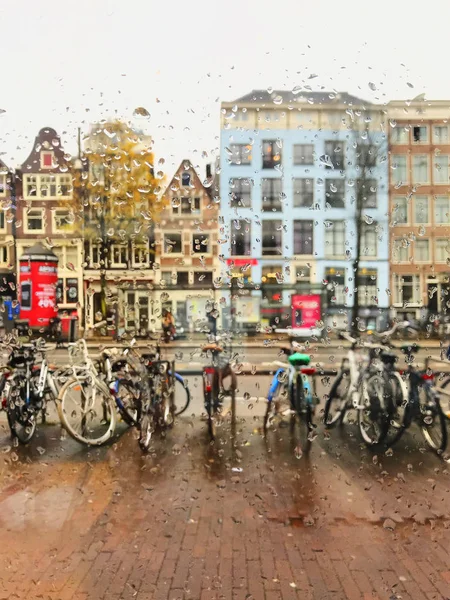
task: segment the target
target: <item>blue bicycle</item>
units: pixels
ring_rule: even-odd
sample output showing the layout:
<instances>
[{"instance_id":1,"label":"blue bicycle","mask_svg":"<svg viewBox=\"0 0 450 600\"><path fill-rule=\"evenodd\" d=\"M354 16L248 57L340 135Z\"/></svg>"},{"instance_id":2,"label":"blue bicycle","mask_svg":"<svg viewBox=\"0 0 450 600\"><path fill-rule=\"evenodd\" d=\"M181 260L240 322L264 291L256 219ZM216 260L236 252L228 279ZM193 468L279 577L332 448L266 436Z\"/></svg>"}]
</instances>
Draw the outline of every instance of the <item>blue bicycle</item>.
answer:
<instances>
[{"instance_id":1,"label":"blue bicycle","mask_svg":"<svg viewBox=\"0 0 450 600\"><path fill-rule=\"evenodd\" d=\"M282 348L283 352L288 358L288 365L280 365L273 377L268 394L266 412L264 418L264 432L273 427L278 418L282 423L283 416L289 416L292 432L297 424L298 432L298 442L295 453L304 453L309 451L314 435L313 417L315 410L316 400L310 378L315 373L315 369L309 366L311 356L294 351L290 348Z\"/></svg>"}]
</instances>

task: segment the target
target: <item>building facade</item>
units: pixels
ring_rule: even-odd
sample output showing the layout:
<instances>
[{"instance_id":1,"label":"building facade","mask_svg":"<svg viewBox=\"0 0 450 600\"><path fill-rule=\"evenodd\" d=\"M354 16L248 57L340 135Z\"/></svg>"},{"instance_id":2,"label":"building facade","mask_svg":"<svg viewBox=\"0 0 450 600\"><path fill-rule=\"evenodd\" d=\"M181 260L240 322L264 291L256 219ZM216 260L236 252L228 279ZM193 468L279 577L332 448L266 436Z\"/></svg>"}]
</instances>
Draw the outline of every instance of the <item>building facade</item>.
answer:
<instances>
[{"instance_id":1,"label":"building facade","mask_svg":"<svg viewBox=\"0 0 450 600\"><path fill-rule=\"evenodd\" d=\"M164 208L155 231L157 269L156 276L157 297L161 308L165 308L171 311L177 322L177 327L188 332L201 331L206 325L209 311L220 310L219 292L216 288L215 281L219 275L218 222L219 204L214 199L214 187L212 174L208 167L204 184L190 161L186 159L182 161L165 191L163 195Z\"/></svg>"},{"instance_id":2,"label":"building facade","mask_svg":"<svg viewBox=\"0 0 450 600\"><path fill-rule=\"evenodd\" d=\"M450 237L450 133L449 126L450 110L447 102L433 101L414 102L396 101L388 103L388 111L390 120L389 135L390 153L391 277L392 303L398 315L422 320L445 314L449 307Z\"/></svg>"},{"instance_id":3,"label":"building facade","mask_svg":"<svg viewBox=\"0 0 450 600\"><path fill-rule=\"evenodd\" d=\"M15 268L15 229L16 223L14 217L15 193L15 175L0 159L0 306L6 301L13 301L17 299ZM5 327L8 316L8 311L2 310L0 314L0 327Z\"/></svg>"},{"instance_id":4,"label":"building facade","mask_svg":"<svg viewBox=\"0 0 450 600\"><path fill-rule=\"evenodd\" d=\"M21 167L21 172L16 174L16 272L19 272L19 261L23 252L38 242L46 244L59 257L57 294L58 310L62 313L71 313L76 310L81 318L84 303L83 286L83 229L74 194L71 164L65 154L59 137L55 130L49 127L44 127L39 131L29 155Z\"/></svg>"},{"instance_id":5,"label":"building facade","mask_svg":"<svg viewBox=\"0 0 450 600\"><path fill-rule=\"evenodd\" d=\"M306 95L280 91L267 92L256 90L234 101L222 103L221 126L221 219L227 242L223 247L227 260L234 262L231 274L261 289L250 294L254 297L250 312L265 324L275 324L282 328L296 325L291 296L296 290L306 294L321 294L323 320L331 326L345 328L353 301L354 285L353 261L356 253L356 220L363 220L359 285L360 317L367 327L381 326L388 314L389 263L387 144L385 130L385 114L380 106L367 103L348 94L310 93ZM357 187L366 190L360 214L356 212ZM362 154L372 156L370 164L361 165ZM283 284L277 293L276 284Z\"/></svg>"}]
</instances>

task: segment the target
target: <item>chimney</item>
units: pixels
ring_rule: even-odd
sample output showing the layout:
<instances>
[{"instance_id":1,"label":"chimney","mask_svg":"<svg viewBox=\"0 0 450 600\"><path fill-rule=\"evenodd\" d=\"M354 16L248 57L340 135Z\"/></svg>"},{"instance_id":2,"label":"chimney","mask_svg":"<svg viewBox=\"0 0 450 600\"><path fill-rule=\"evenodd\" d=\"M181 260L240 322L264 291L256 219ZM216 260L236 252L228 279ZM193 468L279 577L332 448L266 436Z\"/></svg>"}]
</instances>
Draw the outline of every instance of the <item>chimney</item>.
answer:
<instances>
[{"instance_id":1,"label":"chimney","mask_svg":"<svg viewBox=\"0 0 450 600\"><path fill-rule=\"evenodd\" d=\"M211 164L209 162L206 166L206 179L211 178L212 174L211 168Z\"/></svg>"}]
</instances>

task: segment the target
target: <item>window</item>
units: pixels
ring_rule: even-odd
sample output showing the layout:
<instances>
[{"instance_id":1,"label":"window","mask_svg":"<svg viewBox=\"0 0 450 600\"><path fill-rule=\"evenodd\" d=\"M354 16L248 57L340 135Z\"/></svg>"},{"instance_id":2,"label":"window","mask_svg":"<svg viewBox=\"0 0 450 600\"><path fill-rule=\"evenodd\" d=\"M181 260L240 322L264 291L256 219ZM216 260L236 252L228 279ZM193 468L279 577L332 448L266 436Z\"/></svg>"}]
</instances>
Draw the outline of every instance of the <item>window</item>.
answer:
<instances>
[{"instance_id":1,"label":"window","mask_svg":"<svg viewBox=\"0 0 450 600\"><path fill-rule=\"evenodd\" d=\"M274 255L278 255L282 254L282 220L262 220L262 256Z\"/></svg>"},{"instance_id":2,"label":"window","mask_svg":"<svg viewBox=\"0 0 450 600\"><path fill-rule=\"evenodd\" d=\"M392 247L393 261L396 263L403 263L408 262L409 258L409 243L406 239L398 238L393 240L393 249Z\"/></svg>"},{"instance_id":3,"label":"window","mask_svg":"<svg viewBox=\"0 0 450 600\"><path fill-rule=\"evenodd\" d=\"M312 255L314 246L313 241L313 220L295 220L293 223L293 246L295 255Z\"/></svg>"},{"instance_id":4,"label":"window","mask_svg":"<svg viewBox=\"0 0 450 600\"><path fill-rule=\"evenodd\" d=\"M394 203L392 211L392 219L394 225L400 225L408 223L408 202L406 197L394 197Z\"/></svg>"},{"instance_id":5,"label":"window","mask_svg":"<svg viewBox=\"0 0 450 600\"><path fill-rule=\"evenodd\" d=\"M0 230L5 230L5 214L3 210L1 208L0 210Z\"/></svg>"},{"instance_id":6,"label":"window","mask_svg":"<svg viewBox=\"0 0 450 600\"><path fill-rule=\"evenodd\" d=\"M413 155L412 160L412 165L413 183L420 184L426 183L429 181L428 166L428 155Z\"/></svg>"},{"instance_id":7,"label":"window","mask_svg":"<svg viewBox=\"0 0 450 600\"><path fill-rule=\"evenodd\" d=\"M189 284L189 271L161 271L161 280L168 285L177 285L181 287L187 287Z\"/></svg>"},{"instance_id":8,"label":"window","mask_svg":"<svg viewBox=\"0 0 450 600\"><path fill-rule=\"evenodd\" d=\"M429 223L429 200L427 196L416 196L414 199L414 223L419 224L424 224Z\"/></svg>"},{"instance_id":9,"label":"window","mask_svg":"<svg viewBox=\"0 0 450 600\"><path fill-rule=\"evenodd\" d=\"M448 126L446 125L441 125L437 126L433 126L433 142L436 144L448 144L449 142L449 137Z\"/></svg>"},{"instance_id":10,"label":"window","mask_svg":"<svg viewBox=\"0 0 450 600\"><path fill-rule=\"evenodd\" d=\"M327 221L325 224L325 256L330 257L343 256L345 253L345 221Z\"/></svg>"},{"instance_id":11,"label":"window","mask_svg":"<svg viewBox=\"0 0 450 600\"><path fill-rule=\"evenodd\" d=\"M66 232L69 230L73 229L73 214L68 210L59 209L53 212L53 230L56 232Z\"/></svg>"},{"instance_id":12,"label":"window","mask_svg":"<svg viewBox=\"0 0 450 600\"><path fill-rule=\"evenodd\" d=\"M346 301L345 282L345 270L339 270L333 267L325 268L325 273L327 296L327 300L328 306L333 305L344 305Z\"/></svg>"},{"instance_id":13,"label":"window","mask_svg":"<svg viewBox=\"0 0 450 600\"><path fill-rule=\"evenodd\" d=\"M196 233L192 235L192 252L195 254L206 254L210 252L210 245L209 241L210 237L209 234L200 233Z\"/></svg>"},{"instance_id":14,"label":"window","mask_svg":"<svg viewBox=\"0 0 450 600\"><path fill-rule=\"evenodd\" d=\"M314 198L314 179L304 178L294 178L293 181L293 208L309 207L308 208L313 206Z\"/></svg>"},{"instance_id":15,"label":"window","mask_svg":"<svg viewBox=\"0 0 450 600\"><path fill-rule=\"evenodd\" d=\"M94 244L91 243L89 247L89 252L90 264L91 268L99 268L100 264L101 256L101 252L100 245Z\"/></svg>"},{"instance_id":16,"label":"window","mask_svg":"<svg viewBox=\"0 0 450 600\"><path fill-rule=\"evenodd\" d=\"M64 285L65 291L65 299L66 303L71 304L77 303L79 299L78 280L77 278L67 278Z\"/></svg>"},{"instance_id":17,"label":"window","mask_svg":"<svg viewBox=\"0 0 450 600\"><path fill-rule=\"evenodd\" d=\"M345 179L326 179L326 203L330 205L331 208L345 208Z\"/></svg>"},{"instance_id":18,"label":"window","mask_svg":"<svg viewBox=\"0 0 450 600\"><path fill-rule=\"evenodd\" d=\"M138 267L149 267L149 249L147 245L141 244L133 246L133 266Z\"/></svg>"},{"instance_id":19,"label":"window","mask_svg":"<svg viewBox=\"0 0 450 600\"><path fill-rule=\"evenodd\" d=\"M420 304L420 280L418 275L404 275L394 274L394 300L396 304L402 304L406 306L410 304Z\"/></svg>"},{"instance_id":20,"label":"window","mask_svg":"<svg viewBox=\"0 0 450 600\"><path fill-rule=\"evenodd\" d=\"M39 232L43 232L44 226L43 209L29 209L26 214L26 232L32 232L34 231Z\"/></svg>"},{"instance_id":21,"label":"window","mask_svg":"<svg viewBox=\"0 0 450 600\"><path fill-rule=\"evenodd\" d=\"M24 177L24 181L25 197L36 197L37 195L37 177L33 175L25 175Z\"/></svg>"},{"instance_id":22,"label":"window","mask_svg":"<svg viewBox=\"0 0 450 600\"><path fill-rule=\"evenodd\" d=\"M111 247L111 266L119 266L124 267L128 266L128 245L113 244Z\"/></svg>"},{"instance_id":23,"label":"window","mask_svg":"<svg viewBox=\"0 0 450 600\"><path fill-rule=\"evenodd\" d=\"M407 166L407 155L392 155L392 180L394 184L403 184L408 183Z\"/></svg>"},{"instance_id":24,"label":"window","mask_svg":"<svg viewBox=\"0 0 450 600\"><path fill-rule=\"evenodd\" d=\"M189 197L182 197L181 200L174 198L172 202L172 210L173 214L182 215L187 215L196 214L200 213L200 198L198 197L193 198Z\"/></svg>"},{"instance_id":25,"label":"window","mask_svg":"<svg viewBox=\"0 0 450 600\"><path fill-rule=\"evenodd\" d=\"M303 265L296 267L296 282L299 283L310 283L311 281L311 268Z\"/></svg>"},{"instance_id":26,"label":"window","mask_svg":"<svg viewBox=\"0 0 450 600\"><path fill-rule=\"evenodd\" d=\"M430 261L430 257L429 240L427 239L416 239L414 246L414 252L413 257L415 262L426 262Z\"/></svg>"},{"instance_id":27,"label":"window","mask_svg":"<svg viewBox=\"0 0 450 600\"><path fill-rule=\"evenodd\" d=\"M378 253L378 235L377 233L378 223L374 221L370 225L363 220L361 230L361 255L367 257L376 257Z\"/></svg>"},{"instance_id":28,"label":"window","mask_svg":"<svg viewBox=\"0 0 450 600\"><path fill-rule=\"evenodd\" d=\"M281 142L275 141L263 141L263 169L272 169L281 164L282 158L281 146Z\"/></svg>"},{"instance_id":29,"label":"window","mask_svg":"<svg viewBox=\"0 0 450 600\"><path fill-rule=\"evenodd\" d=\"M345 169L345 147L344 143L337 141L325 141L325 155L329 157L333 167L328 164L326 166L327 170L332 168L341 170Z\"/></svg>"},{"instance_id":30,"label":"window","mask_svg":"<svg viewBox=\"0 0 450 600\"><path fill-rule=\"evenodd\" d=\"M40 156L41 168L51 169L55 166L54 161L54 153L51 151L41 151Z\"/></svg>"},{"instance_id":31,"label":"window","mask_svg":"<svg viewBox=\"0 0 450 600\"><path fill-rule=\"evenodd\" d=\"M294 144L293 149L293 165L313 165L314 163L313 153L314 153L314 144Z\"/></svg>"},{"instance_id":32,"label":"window","mask_svg":"<svg viewBox=\"0 0 450 600\"><path fill-rule=\"evenodd\" d=\"M262 180L262 212L278 211L282 211L282 182L281 178L267 178Z\"/></svg>"},{"instance_id":33,"label":"window","mask_svg":"<svg viewBox=\"0 0 450 600\"><path fill-rule=\"evenodd\" d=\"M182 173L181 178L181 185L184 187L189 187L191 183L191 177L190 173L185 171L185 172Z\"/></svg>"},{"instance_id":34,"label":"window","mask_svg":"<svg viewBox=\"0 0 450 600\"><path fill-rule=\"evenodd\" d=\"M40 182L40 197L48 197L55 198L57 194L57 183L55 175L49 175L47 176L41 176L39 180Z\"/></svg>"},{"instance_id":35,"label":"window","mask_svg":"<svg viewBox=\"0 0 450 600\"><path fill-rule=\"evenodd\" d=\"M377 298L378 294L377 283L377 269L369 269L363 268L358 272L357 291L360 306L373 306L377 305Z\"/></svg>"},{"instance_id":36,"label":"window","mask_svg":"<svg viewBox=\"0 0 450 600\"><path fill-rule=\"evenodd\" d=\"M251 224L246 222L245 220L233 220L230 228L231 234L231 256L249 256L251 253L251 245L252 241L251 236Z\"/></svg>"},{"instance_id":37,"label":"window","mask_svg":"<svg viewBox=\"0 0 450 600\"><path fill-rule=\"evenodd\" d=\"M8 246L4 245L0 245L0 264L5 265L9 264L9 257Z\"/></svg>"},{"instance_id":38,"label":"window","mask_svg":"<svg viewBox=\"0 0 450 600\"><path fill-rule=\"evenodd\" d=\"M378 183L376 179L357 179L357 185L356 189L358 196L359 196L357 200L361 203L362 208L377 208L377 187Z\"/></svg>"},{"instance_id":39,"label":"window","mask_svg":"<svg viewBox=\"0 0 450 600\"><path fill-rule=\"evenodd\" d=\"M245 178L241 179L233 178L230 181L230 192L229 194L231 207L245 207L247 208L251 206L251 180Z\"/></svg>"},{"instance_id":40,"label":"window","mask_svg":"<svg viewBox=\"0 0 450 600\"><path fill-rule=\"evenodd\" d=\"M194 279L193 284L199 287L208 288L212 287L213 283L213 273L210 271L205 272L205 271L194 272Z\"/></svg>"},{"instance_id":41,"label":"window","mask_svg":"<svg viewBox=\"0 0 450 600\"><path fill-rule=\"evenodd\" d=\"M378 150L377 146L370 144L359 144L356 150L357 164L362 169L370 169L376 166Z\"/></svg>"},{"instance_id":42,"label":"window","mask_svg":"<svg viewBox=\"0 0 450 600\"><path fill-rule=\"evenodd\" d=\"M235 165L250 165L252 160L252 146L248 144L231 144L229 148L230 164Z\"/></svg>"},{"instance_id":43,"label":"window","mask_svg":"<svg viewBox=\"0 0 450 600\"><path fill-rule=\"evenodd\" d=\"M391 142L397 144L406 144L408 143L409 135L409 131L403 127L395 126L391 131Z\"/></svg>"},{"instance_id":44,"label":"window","mask_svg":"<svg viewBox=\"0 0 450 600\"><path fill-rule=\"evenodd\" d=\"M413 134L413 143L427 143L428 139L428 127L426 126L413 126L412 130Z\"/></svg>"},{"instance_id":45,"label":"window","mask_svg":"<svg viewBox=\"0 0 450 600\"><path fill-rule=\"evenodd\" d=\"M450 204L448 196L436 196L434 201L435 205L435 224L450 224Z\"/></svg>"},{"instance_id":46,"label":"window","mask_svg":"<svg viewBox=\"0 0 450 600\"><path fill-rule=\"evenodd\" d=\"M434 184L449 184L449 155L441 154L434 156L433 161L434 168L433 172L434 176Z\"/></svg>"},{"instance_id":47,"label":"window","mask_svg":"<svg viewBox=\"0 0 450 600\"><path fill-rule=\"evenodd\" d=\"M182 233L173 233L169 234L165 233L163 242L164 248L164 254L182 254L183 250L182 245Z\"/></svg>"},{"instance_id":48,"label":"window","mask_svg":"<svg viewBox=\"0 0 450 600\"><path fill-rule=\"evenodd\" d=\"M0 173L0 196L5 196L6 194L7 189L6 180L6 174Z\"/></svg>"},{"instance_id":49,"label":"window","mask_svg":"<svg viewBox=\"0 0 450 600\"><path fill-rule=\"evenodd\" d=\"M59 266L63 268L68 269L72 271L79 267L79 251L77 246L64 246L63 261Z\"/></svg>"},{"instance_id":50,"label":"window","mask_svg":"<svg viewBox=\"0 0 450 600\"><path fill-rule=\"evenodd\" d=\"M450 260L450 241L446 238L436 238L435 243L435 261L440 262L447 263L448 260Z\"/></svg>"},{"instance_id":51,"label":"window","mask_svg":"<svg viewBox=\"0 0 450 600\"><path fill-rule=\"evenodd\" d=\"M72 179L70 175L56 175L57 181L57 195L63 197L70 197L72 190Z\"/></svg>"}]
</instances>

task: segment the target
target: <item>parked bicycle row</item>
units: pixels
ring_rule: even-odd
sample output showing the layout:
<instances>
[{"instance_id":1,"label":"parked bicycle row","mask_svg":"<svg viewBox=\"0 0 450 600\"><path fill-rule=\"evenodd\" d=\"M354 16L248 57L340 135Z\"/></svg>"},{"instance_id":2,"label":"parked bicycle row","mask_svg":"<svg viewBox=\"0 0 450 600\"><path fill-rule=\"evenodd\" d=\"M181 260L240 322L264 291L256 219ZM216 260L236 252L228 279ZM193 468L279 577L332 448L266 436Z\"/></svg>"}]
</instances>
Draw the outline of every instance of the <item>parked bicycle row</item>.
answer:
<instances>
[{"instance_id":1,"label":"parked bicycle row","mask_svg":"<svg viewBox=\"0 0 450 600\"><path fill-rule=\"evenodd\" d=\"M28 443L34 435L39 415L44 421L47 403L55 401L62 425L75 440L88 445L101 445L110 440L116 429L118 415L125 423L138 428L140 444L143 450L148 450L154 430L170 428L189 406L191 394L185 379L176 371L174 362L163 360L158 342L151 350L139 354L135 346L104 348L97 359L90 358L85 340L69 345L68 365L56 367L49 364L46 346L39 340L25 344L10 340L4 344L8 351L7 364L1 369L0 386L1 404L6 412L12 435L22 443ZM407 368L402 371L397 368L398 357L391 343L394 332L411 327L407 321L379 335L370 342L355 339L345 333L340 336L351 344L324 402L323 410L317 415L320 400L316 392L316 376L323 376L323 370L311 366L311 356L300 351L298 344L292 343L281 351L288 361L273 363L276 368L267 396L267 407L263 422L263 431L267 435L288 417L300 453L307 452L317 434L317 422L323 421L327 429L344 424L353 410L362 440L372 448L390 448L414 422L418 424L426 442L438 454L444 453L447 443L446 416L440 402L447 404L450 393L450 375L438 382L433 372L414 369L414 356L420 348L413 342L400 347L407 359ZM237 379L232 366L231 336L213 337L201 349L209 364L202 369L204 413L210 439L214 440L224 417L223 412L225 398L237 394Z\"/></svg>"}]
</instances>

